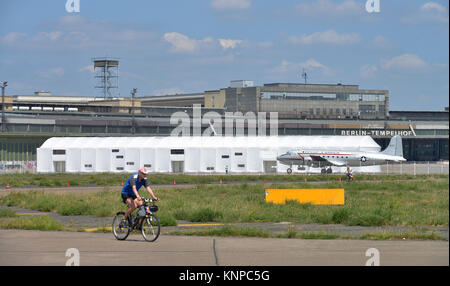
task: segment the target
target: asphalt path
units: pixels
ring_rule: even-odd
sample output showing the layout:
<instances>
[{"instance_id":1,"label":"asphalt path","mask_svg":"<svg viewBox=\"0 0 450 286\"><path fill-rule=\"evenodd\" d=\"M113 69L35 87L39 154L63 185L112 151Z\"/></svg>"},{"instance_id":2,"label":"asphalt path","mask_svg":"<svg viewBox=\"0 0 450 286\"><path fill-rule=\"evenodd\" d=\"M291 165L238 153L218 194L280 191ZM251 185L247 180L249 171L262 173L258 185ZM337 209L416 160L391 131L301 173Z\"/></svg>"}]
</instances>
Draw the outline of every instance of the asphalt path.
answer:
<instances>
[{"instance_id":1,"label":"asphalt path","mask_svg":"<svg viewBox=\"0 0 450 286\"><path fill-rule=\"evenodd\" d=\"M397 241L341 240L318 240L221 237L172 236L161 235L156 242L147 242L138 234L133 234L125 241L117 241L111 233L61 232L18 230L0 230L0 266L14 265L43 266L51 265L64 266L68 261L72 263L75 256L69 249L77 249L80 266L118 266L123 265L168 266L312 266L364 266L368 260L372 261L376 256L380 266L397 265L407 266L418 265L449 265L449 241Z\"/></svg>"}]
</instances>

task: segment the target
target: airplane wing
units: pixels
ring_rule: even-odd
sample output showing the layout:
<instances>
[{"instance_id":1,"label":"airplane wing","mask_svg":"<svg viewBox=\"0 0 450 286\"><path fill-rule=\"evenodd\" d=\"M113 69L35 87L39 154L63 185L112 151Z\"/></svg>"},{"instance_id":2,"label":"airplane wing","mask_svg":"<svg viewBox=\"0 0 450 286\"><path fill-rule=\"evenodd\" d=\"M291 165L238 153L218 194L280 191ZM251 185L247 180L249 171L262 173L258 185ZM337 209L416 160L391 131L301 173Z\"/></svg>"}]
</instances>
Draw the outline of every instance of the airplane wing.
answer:
<instances>
[{"instance_id":1,"label":"airplane wing","mask_svg":"<svg viewBox=\"0 0 450 286\"><path fill-rule=\"evenodd\" d=\"M345 164L346 163L341 161L335 160L326 159L320 156L314 155L310 155L313 161L326 162L327 162L332 165L337 166L344 166Z\"/></svg>"}]
</instances>

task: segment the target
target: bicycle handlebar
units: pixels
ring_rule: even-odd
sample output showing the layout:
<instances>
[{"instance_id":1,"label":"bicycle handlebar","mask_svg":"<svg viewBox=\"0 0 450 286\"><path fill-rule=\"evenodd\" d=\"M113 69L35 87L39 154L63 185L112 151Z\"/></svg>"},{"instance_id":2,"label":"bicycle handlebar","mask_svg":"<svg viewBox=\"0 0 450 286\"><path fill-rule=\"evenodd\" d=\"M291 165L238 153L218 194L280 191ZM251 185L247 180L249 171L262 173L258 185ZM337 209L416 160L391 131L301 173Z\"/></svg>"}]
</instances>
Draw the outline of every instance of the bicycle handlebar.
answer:
<instances>
[{"instance_id":1,"label":"bicycle handlebar","mask_svg":"<svg viewBox=\"0 0 450 286\"><path fill-rule=\"evenodd\" d=\"M155 202L157 201L159 200L155 200L151 198L149 198L141 197L144 202L156 203Z\"/></svg>"}]
</instances>

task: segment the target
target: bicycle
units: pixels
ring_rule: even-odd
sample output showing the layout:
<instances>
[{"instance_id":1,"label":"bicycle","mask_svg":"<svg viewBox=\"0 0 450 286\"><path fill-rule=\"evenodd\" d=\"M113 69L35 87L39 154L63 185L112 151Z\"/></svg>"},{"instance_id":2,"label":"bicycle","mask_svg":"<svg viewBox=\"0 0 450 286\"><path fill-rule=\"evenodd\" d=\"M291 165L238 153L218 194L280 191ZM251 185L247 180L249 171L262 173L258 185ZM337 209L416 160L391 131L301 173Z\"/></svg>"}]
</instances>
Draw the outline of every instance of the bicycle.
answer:
<instances>
[{"instance_id":1,"label":"bicycle","mask_svg":"<svg viewBox=\"0 0 450 286\"><path fill-rule=\"evenodd\" d=\"M353 181L354 177L351 173L349 174L347 174L347 182Z\"/></svg>"},{"instance_id":2,"label":"bicycle","mask_svg":"<svg viewBox=\"0 0 450 286\"><path fill-rule=\"evenodd\" d=\"M160 222L158 218L154 213L158 211L158 207L152 199L142 198L143 203L138 209L136 216L132 214L129 215L124 225L121 224L123 216L125 215L125 212L117 212L113 220L112 226L112 230L113 234L117 240L125 240L134 229L140 230L145 240L151 242L155 241L160 235ZM142 221L139 224L139 219Z\"/></svg>"}]
</instances>

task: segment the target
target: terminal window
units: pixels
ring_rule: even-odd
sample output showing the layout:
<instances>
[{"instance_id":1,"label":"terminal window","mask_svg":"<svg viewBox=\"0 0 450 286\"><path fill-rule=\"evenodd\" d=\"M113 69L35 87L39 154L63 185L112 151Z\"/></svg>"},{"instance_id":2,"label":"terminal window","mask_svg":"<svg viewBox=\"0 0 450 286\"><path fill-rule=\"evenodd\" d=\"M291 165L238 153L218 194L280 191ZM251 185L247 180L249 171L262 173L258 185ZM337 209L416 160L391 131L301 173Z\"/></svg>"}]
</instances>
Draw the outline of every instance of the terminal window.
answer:
<instances>
[{"instance_id":1,"label":"terminal window","mask_svg":"<svg viewBox=\"0 0 450 286\"><path fill-rule=\"evenodd\" d=\"M370 102L368 101L377 102L381 102L385 101L385 94L365 94L358 93L354 94L338 93L328 93L306 92L289 92L273 91L268 92L261 92L261 99L281 99L312 100L327 100L350 101L363 101Z\"/></svg>"},{"instance_id":2,"label":"terminal window","mask_svg":"<svg viewBox=\"0 0 450 286\"><path fill-rule=\"evenodd\" d=\"M375 111L375 105L360 105L359 107L360 111L366 112Z\"/></svg>"}]
</instances>

